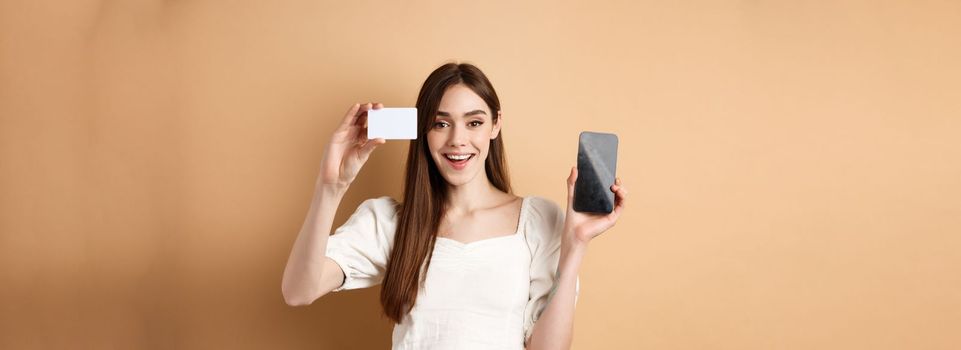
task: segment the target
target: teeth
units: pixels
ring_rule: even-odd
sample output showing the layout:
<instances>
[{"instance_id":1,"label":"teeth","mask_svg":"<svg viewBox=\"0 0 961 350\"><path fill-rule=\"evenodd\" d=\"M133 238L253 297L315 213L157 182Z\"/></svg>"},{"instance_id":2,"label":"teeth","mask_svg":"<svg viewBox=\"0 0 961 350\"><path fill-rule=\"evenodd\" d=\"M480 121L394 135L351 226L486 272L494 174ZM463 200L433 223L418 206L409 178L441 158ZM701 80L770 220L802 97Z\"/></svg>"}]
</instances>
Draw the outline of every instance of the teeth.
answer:
<instances>
[{"instance_id":1,"label":"teeth","mask_svg":"<svg viewBox=\"0 0 961 350\"><path fill-rule=\"evenodd\" d=\"M453 155L448 154L446 157L453 160L463 160L467 159L471 156L470 154L460 155Z\"/></svg>"}]
</instances>

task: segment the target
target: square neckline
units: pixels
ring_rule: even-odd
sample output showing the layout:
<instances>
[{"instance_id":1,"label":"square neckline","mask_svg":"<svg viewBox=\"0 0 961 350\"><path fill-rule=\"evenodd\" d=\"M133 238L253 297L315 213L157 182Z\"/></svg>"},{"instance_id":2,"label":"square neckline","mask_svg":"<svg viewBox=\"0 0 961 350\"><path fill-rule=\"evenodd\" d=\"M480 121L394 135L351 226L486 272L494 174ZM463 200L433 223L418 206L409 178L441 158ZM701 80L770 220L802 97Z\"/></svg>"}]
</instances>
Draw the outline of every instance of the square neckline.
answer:
<instances>
[{"instance_id":1,"label":"square neckline","mask_svg":"<svg viewBox=\"0 0 961 350\"><path fill-rule=\"evenodd\" d=\"M517 227L514 233L510 234L486 238L469 242L463 242L450 238L438 236L435 236L435 242L443 240L454 244L459 247L467 247L486 242L508 238L522 236L519 234L523 231L523 227L525 223L528 209L528 202L529 196L521 197L522 201L518 219Z\"/></svg>"}]
</instances>

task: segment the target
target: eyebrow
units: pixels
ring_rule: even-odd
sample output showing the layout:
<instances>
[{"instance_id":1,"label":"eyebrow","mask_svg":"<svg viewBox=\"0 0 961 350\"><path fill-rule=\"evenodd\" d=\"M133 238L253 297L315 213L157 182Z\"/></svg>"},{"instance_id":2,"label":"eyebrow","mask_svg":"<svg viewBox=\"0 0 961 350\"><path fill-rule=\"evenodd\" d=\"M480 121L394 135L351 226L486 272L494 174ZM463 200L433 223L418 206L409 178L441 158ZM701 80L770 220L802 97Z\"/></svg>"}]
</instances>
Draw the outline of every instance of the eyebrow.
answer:
<instances>
[{"instance_id":1,"label":"eyebrow","mask_svg":"<svg viewBox=\"0 0 961 350\"><path fill-rule=\"evenodd\" d=\"M487 115L486 111L480 110L474 110L464 114L464 117L467 117L480 114ZM438 111L437 114L438 116L449 117L450 117L450 113L443 111Z\"/></svg>"}]
</instances>

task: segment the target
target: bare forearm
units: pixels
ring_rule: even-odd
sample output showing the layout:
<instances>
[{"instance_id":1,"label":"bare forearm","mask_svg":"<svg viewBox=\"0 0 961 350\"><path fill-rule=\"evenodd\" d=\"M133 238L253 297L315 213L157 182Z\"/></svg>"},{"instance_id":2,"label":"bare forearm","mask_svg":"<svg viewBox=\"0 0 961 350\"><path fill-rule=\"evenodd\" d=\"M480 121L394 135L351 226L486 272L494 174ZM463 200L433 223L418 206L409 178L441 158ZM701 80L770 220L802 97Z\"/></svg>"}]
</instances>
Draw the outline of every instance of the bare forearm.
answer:
<instances>
[{"instance_id":1,"label":"bare forearm","mask_svg":"<svg viewBox=\"0 0 961 350\"><path fill-rule=\"evenodd\" d=\"M573 331L577 277L582 261L587 249L587 245L565 241L562 243L555 285L550 294L547 305L541 316L535 324L527 349L533 350L546 349L569 349L572 343Z\"/></svg>"},{"instance_id":2,"label":"bare forearm","mask_svg":"<svg viewBox=\"0 0 961 350\"><path fill-rule=\"evenodd\" d=\"M346 189L342 188L326 186L317 186L305 221L297 237L288 260L283 276L282 291L286 300L301 304L308 303L317 297L317 291L324 265L327 243L331 230L335 214Z\"/></svg>"}]
</instances>

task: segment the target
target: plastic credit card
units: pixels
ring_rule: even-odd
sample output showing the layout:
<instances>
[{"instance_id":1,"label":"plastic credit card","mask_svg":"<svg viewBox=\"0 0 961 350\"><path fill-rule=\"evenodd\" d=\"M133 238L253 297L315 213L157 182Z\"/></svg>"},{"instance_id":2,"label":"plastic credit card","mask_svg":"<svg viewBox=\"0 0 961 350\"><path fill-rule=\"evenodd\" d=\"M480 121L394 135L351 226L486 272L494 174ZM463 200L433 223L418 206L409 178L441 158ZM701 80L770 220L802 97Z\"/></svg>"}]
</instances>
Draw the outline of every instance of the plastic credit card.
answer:
<instances>
[{"instance_id":1,"label":"plastic credit card","mask_svg":"<svg viewBox=\"0 0 961 350\"><path fill-rule=\"evenodd\" d=\"M409 140L417 138L417 108L381 108L368 110L367 131L368 139L382 138L385 139L407 139Z\"/></svg>"}]
</instances>

